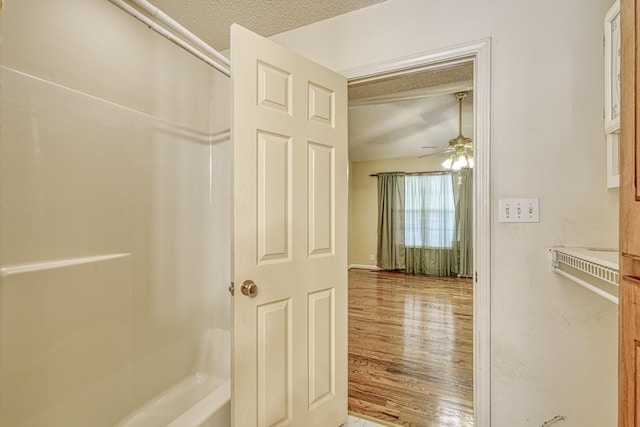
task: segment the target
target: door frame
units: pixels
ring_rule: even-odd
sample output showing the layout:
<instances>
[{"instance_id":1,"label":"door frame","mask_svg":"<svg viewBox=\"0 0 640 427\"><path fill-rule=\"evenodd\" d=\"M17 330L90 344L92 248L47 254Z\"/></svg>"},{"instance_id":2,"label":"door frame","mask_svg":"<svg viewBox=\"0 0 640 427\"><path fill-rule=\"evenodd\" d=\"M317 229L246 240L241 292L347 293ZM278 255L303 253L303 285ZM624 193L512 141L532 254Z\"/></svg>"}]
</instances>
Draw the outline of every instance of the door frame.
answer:
<instances>
[{"instance_id":1,"label":"door frame","mask_svg":"<svg viewBox=\"0 0 640 427\"><path fill-rule=\"evenodd\" d=\"M430 70L442 69L461 63L472 62L474 66L473 82L474 88L474 128L473 133L474 145L474 191L473 195L474 263L475 279L473 293L473 349L474 421L475 427L490 427L491 421L491 263L491 201L490 148L491 108L491 38L479 40L451 47L357 67L341 71L351 85L397 76L407 75Z\"/></svg>"}]
</instances>

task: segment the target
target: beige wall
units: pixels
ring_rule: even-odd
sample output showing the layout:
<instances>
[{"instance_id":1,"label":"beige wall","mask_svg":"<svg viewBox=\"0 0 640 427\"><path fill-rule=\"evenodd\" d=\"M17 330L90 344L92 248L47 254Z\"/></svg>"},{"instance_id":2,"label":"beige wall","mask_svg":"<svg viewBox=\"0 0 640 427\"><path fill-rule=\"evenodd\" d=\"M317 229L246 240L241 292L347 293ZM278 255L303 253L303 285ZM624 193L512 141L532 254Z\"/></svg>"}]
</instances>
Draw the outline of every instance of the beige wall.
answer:
<instances>
[{"instance_id":1,"label":"beige wall","mask_svg":"<svg viewBox=\"0 0 640 427\"><path fill-rule=\"evenodd\" d=\"M617 306L551 272L547 249L553 245L617 247L618 191L606 189L605 141L603 131L604 64L602 43L603 19L613 0L523 0L515 1L493 0L389 0L374 6L275 36L274 40L332 69L343 70L440 49L488 37L492 38L491 69L491 194L486 195L491 207L491 394L493 427L538 426L558 415L567 415L566 426L611 426L616 424L617 390ZM540 222L529 224L498 223L498 199L540 197Z\"/></svg>"},{"instance_id":2,"label":"beige wall","mask_svg":"<svg viewBox=\"0 0 640 427\"><path fill-rule=\"evenodd\" d=\"M377 197L377 178L369 176L374 173L395 171L410 172L433 171L442 169L440 165L442 159L438 156L431 156L423 158L406 158L372 161L351 162L350 181L351 188L350 197L350 209L349 260L349 265L367 265L376 266L378 204ZM370 260L370 254L374 255L374 261Z\"/></svg>"}]
</instances>

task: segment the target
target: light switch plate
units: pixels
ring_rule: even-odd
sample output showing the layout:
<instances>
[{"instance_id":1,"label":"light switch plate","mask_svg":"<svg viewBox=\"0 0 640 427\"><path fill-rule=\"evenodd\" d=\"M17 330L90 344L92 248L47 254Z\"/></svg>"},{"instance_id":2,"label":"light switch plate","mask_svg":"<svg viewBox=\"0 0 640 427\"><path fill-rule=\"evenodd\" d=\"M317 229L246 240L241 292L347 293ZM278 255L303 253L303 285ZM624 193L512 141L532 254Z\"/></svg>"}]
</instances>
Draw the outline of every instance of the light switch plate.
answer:
<instances>
[{"instance_id":1,"label":"light switch plate","mask_svg":"<svg viewBox=\"0 0 640 427\"><path fill-rule=\"evenodd\" d=\"M499 222L539 222L539 198L534 198L532 199L499 199Z\"/></svg>"}]
</instances>

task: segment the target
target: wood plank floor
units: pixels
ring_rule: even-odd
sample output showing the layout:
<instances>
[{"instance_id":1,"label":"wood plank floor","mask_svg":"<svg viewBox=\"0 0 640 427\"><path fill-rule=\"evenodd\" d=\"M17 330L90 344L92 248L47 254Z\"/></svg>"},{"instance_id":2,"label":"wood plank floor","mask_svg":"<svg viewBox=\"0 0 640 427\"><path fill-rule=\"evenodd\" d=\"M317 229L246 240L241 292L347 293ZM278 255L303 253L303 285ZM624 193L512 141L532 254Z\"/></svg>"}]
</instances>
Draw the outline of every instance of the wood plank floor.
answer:
<instances>
[{"instance_id":1,"label":"wood plank floor","mask_svg":"<svg viewBox=\"0 0 640 427\"><path fill-rule=\"evenodd\" d=\"M473 427L473 362L472 279L440 278L387 272L353 269L349 274L349 410L358 413L403 426L422 427Z\"/></svg>"}]
</instances>

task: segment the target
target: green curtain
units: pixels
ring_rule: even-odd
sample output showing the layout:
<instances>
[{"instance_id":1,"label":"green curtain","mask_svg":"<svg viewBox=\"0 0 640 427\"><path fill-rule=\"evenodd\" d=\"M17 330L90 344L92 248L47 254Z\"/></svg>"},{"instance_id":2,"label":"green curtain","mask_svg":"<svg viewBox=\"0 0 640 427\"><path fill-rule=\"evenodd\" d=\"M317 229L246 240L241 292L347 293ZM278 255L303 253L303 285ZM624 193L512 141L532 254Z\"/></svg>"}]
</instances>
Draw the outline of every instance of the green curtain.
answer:
<instances>
[{"instance_id":1,"label":"green curtain","mask_svg":"<svg viewBox=\"0 0 640 427\"><path fill-rule=\"evenodd\" d=\"M472 169L463 169L459 171L452 173L452 185L454 194L456 209L456 247L459 258L459 266L457 273L462 276L473 276L473 197L473 173Z\"/></svg>"},{"instance_id":2,"label":"green curtain","mask_svg":"<svg viewBox=\"0 0 640 427\"><path fill-rule=\"evenodd\" d=\"M406 265L405 272L412 274L418 274L443 277L446 276L453 276L457 274L457 261L456 251L451 249L426 248L414 247L406 247Z\"/></svg>"},{"instance_id":3,"label":"green curtain","mask_svg":"<svg viewBox=\"0 0 640 427\"><path fill-rule=\"evenodd\" d=\"M458 258L455 245L456 237L456 224L455 203L450 173L407 176L405 184L405 210L406 272L414 274L422 274L438 276L449 276L457 274L458 266Z\"/></svg>"},{"instance_id":4,"label":"green curtain","mask_svg":"<svg viewBox=\"0 0 640 427\"><path fill-rule=\"evenodd\" d=\"M405 177L404 173L380 173L378 176L378 233L377 266L383 269L390 270L405 269L405 220L404 216L405 202Z\"/></svg>"}]
</instances>

